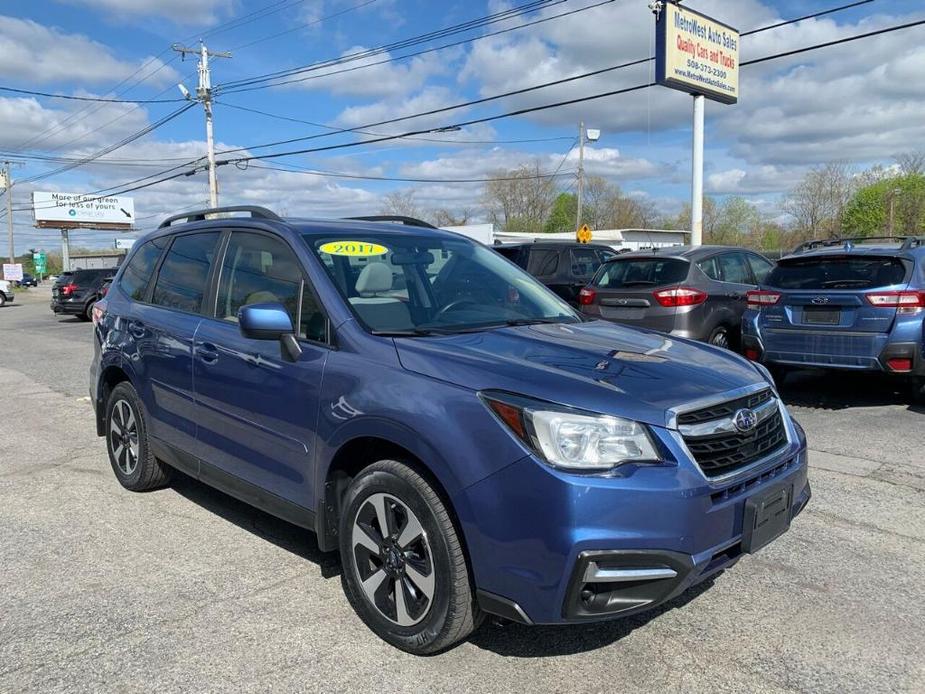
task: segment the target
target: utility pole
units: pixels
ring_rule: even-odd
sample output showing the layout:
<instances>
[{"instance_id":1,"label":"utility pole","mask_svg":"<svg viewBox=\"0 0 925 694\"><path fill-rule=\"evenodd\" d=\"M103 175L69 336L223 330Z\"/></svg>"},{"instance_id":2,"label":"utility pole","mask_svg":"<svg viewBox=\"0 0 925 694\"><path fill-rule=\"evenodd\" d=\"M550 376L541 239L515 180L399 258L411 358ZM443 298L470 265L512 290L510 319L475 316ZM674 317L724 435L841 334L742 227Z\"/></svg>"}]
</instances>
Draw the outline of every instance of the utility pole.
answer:
<instances>
[{"instance_id":1,"label":"utility pole","mask_svg":"<svg viewBox=\"0 0 925 694\"><path fill-rule=\"evenodd\" d=\"M0 169L0 181L5 189L6 193L6 207L7 217L8 239L9 249L8 247L9 263L15 263L15 257L13 221L12 198L12 190L13 182L11 170L14 165L21 165L22 162L6 160L2 162L2 169Z\"/></svg>"},{"instance_id":2,"label":"utility pole","mask_svg":"<svg viewBox=\"0 0 925 694\"><path fill-rule=\"evenodd\" d=\"M583 182L583 165L584 151L585 129L583 121L579 123L579 160L577 186L577 203L576 226L576 230L580 229L582 222Z\"/></svg>"},{"instance_id":3,"label":"utility pole","mask_svg":"<svg viewBox=\"0 0 925 694\"><path fill-rule=\"evenodd\" d=\"M691 246L702 246L703 238L703 170L704 130L704 95L693 95L692 179L691 200Z\"/></svg>"},{"instance_id":4,"label":"utility pole","mask_svg":"<svg viewBox=\"0 0 925 694\"><path fill-rule=\"evenodd\" d=\"M218 190L215 161L213 128L212 91L209 61L210 57L219 58L232 58L232 53L225 51L209 51L205 44L201 41L198 49L186 47L175 43L172 48L184 57L188 54L199 54L198 73L198 85L195 98L203 105L206 121L207 154L210 197L210 204L212 208L218 207ZM181 84L179 87L182 93L189 99L190 95L188 90Z\"/></svg>"}]
</instances>

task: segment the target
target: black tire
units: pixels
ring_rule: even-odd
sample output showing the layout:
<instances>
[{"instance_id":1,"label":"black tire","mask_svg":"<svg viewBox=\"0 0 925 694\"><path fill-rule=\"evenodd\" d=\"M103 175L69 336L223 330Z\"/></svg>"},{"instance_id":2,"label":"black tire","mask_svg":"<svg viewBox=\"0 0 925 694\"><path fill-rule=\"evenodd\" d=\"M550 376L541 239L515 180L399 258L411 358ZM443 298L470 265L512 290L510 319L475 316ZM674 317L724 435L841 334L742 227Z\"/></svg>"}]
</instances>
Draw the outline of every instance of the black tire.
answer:
<instances>
[{"instance_id":1,"label":"black tire","mask_svg":"<svg viewBox=\"0 0 925 694\"><path fill-rule=\"evenodd\" d=\"M1 292L0 293L0 307L6 306L5 305L7 300L6 299L5 295Z\"/></svg>"},{"instance_id":2,"label":"black tire","mask_svg":"<svg viewBox=\"0 0 925 694\"><path fill-rule=\"evenodd\" d=\"M465 554L458 532L443 502L427 481L405 464L392 460L382 460L365 469L353 480L346 493L339 522L340 548L345 593L356 612L369 628L385 641L406 652L421 655L439 652L465 639L481 623L481 614L474 600ZM386 514L387 538L378 533L380 508ZM406 531L418 539L402 544ZM364 540L355 543L355 529ZM402 591L400 612L398 590ZM368 597L365 584L373 595Z\"/></svg>"},{"instance_id":3,"label":"black tire","mask_svg":"<svg viewBox=\"0 0 925 694\"><path fill-rule=\"evenodd\" d=\"M925 377L921 376L913 377L910 384L910 400L913 405L925 405Z\"/></svg>"},{"instance_id":4,"label":"black tire","mask_svg":"<svg viewBox=\"0 0 925 694\"><path fill-rule=\"evenodd\" d=\"M712 332L708 340L709 344L726 349L732 350L732 338L730 328L721 325L716 327Z\"/></svg>"},{"instance_id":5,"label":"black tire","mask_svg":"<svg viewBox=\"0 0 925 694\"><path fill-rule=\"evenodd\" d=\"M84 321L92 321L92 310L96 300L94 300L87 303L83 311L79 316L80 319Z\"/></svg>"},{"instance_id":6,"label":"black tire","mask_svg":"<svg viewBox=\"0 0 925 694\"><path fill-rule=\"evenodd\" d=\"M147 436L147 425L143 406L134 388L128 382L121 382L114 387L106 404L105 431L107 450L112 468L120 484L128 490L141 492L159 488L169 484L169 467L157 460L152 453Z\"/></svg>"},{"instance_id":7,"label":"black tire","mask_svg":"<svg viewBox=\"0 0 925 694\"><path fill-rule=\"evenodd\" d=\"M770 372L777 386L779 387L784 383L791 372L790 368L780 365L768 364L766 366Z\"/></svg>"}]
</instances>

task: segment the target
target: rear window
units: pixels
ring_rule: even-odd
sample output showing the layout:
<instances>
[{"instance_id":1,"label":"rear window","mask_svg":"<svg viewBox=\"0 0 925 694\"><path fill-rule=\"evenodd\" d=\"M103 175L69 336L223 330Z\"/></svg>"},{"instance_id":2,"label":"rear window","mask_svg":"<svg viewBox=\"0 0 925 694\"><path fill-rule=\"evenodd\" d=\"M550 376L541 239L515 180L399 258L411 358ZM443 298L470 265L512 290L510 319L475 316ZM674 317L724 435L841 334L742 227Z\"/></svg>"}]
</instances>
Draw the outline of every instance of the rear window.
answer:
<instances>
[{"instance_id":1,"label":"rear window","mask_svg":"<svg viewBox=\"0 0 925 694\"><path fill-rule=\"evenodd\" d=\"M604 289L640 286L661 286L683 282L687 277L690 268L689 263L681 260L668 258L642 258L617 260L604 265L599 272L593 283L597 287Z\"/></svg>"},{"instance_id":2,"label":"rear window","mask_svg":"<svg viewBox=\"0 0 925 694\"><path fill-rule=\"evenodd\" d=\"M906 281L907 269L903 262L897 258L858 256L831 256L782 260L767 278L767 285L784 289L869 289L901 284Z\"/></svg>"}]
</instances>

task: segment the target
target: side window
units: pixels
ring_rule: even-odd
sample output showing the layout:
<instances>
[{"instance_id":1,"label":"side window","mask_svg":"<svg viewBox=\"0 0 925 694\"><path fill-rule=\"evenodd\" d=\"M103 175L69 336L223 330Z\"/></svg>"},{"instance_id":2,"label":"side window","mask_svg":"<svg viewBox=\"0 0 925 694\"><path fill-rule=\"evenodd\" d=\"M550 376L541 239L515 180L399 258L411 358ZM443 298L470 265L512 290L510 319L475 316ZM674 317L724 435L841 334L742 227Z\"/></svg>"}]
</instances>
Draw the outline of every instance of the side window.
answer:
<instances>
[{"instance_id":1,"label":"side window","mask_svg":"<svg viewBox=\"0 0 925 694\"><path fill-rule=\"evenodd\" d=\"M208 278L217 243L220 236L219 232L204 232L175 237L162 263L155 283L152 300L155 305L191 312L200 312L207 287Z\"/></svg>"},{"instance_id":2,"label":"side window","mask_svg":"<svg viewBox=\"0 0 925 694\"><path fill-rule=\"evenodd\" d=\"M753 284L752 277L743 253L733 252L731 253L724 253L718 256L718 260L722 281L741 284Z\"/></svg>"},{"instance_id":3,"label":"side window","mask_svg":"<svg viewBox=\"0 0 925 694\"><path fill-rule=\"evenodd\" d=\"M753 254L748 254L747 258L757 283L761 284L765 282L769 274L774 267L774 264L759 255Z\"/></svg>"},{"instance_id":4,"label":"side window","mask_svg":"<svg viewBox=\"0 0 925 694\"><path fill-rule=\"evenodd\" d=\"M317 342L327 342L327 321L317 301L308 284L304 283L300 311L299 336Z\"/></svg>"},{"instance_id":5,"label":"side window","mask_svg":"<svg viewBox=\"0 0 925 694\"><path fill-rule=\"evenodd\" d=\"M245 232L233 232L223 261L219 283L215 317L236 322L238 310L243 306L258 303L280 303L286 308L301 337L317 341L326 341L326 319L311 291L304 281L300 264L290 247L282 241L265 235Z\"/></svg>"},{"instance_id":6,"label":"side window","mask_svg":"<svg viewBox=\"0 0 925 694\"><path fill-rule=\"evenodd\" d=\"M697 265L704 273L709 278L716 281L720 281L721 279L719 272L717 261L717 257L715 256L697 262Z\"/></svg>"},{"instance_id":7,"label":"side window","mask_svg":"<svg viewBox=\"0 0 925 694\"><path fill-rule=\"evenodd\" d=\"M120 281L121 288L130 298L136 301L144 300L145 291L164 246L162 238L146 242L135 252L122 274Z\"/></svg>"},{"instance_id":8,"label":"side window","mask_svg":"<svg viewBox=\"0 0 925 694\"><path fill-rule=\"evenodd\" d=\"M593 249L574 249L570 251L571 257L571 275L578 278L590 278L601 264L596 253Z\"/></svg>"},{"instance_id":9,"label":"side window","mask_svg":"<svg viewBox=\"0 0 925 694\"><path fill-rule=\"evenodd\" d=\"M536 276L546 276L556 274L558 267L558 260L559 254L558 250L530 248L528 263L526 269L529 274Z\"/></svg>"}]
</instances>

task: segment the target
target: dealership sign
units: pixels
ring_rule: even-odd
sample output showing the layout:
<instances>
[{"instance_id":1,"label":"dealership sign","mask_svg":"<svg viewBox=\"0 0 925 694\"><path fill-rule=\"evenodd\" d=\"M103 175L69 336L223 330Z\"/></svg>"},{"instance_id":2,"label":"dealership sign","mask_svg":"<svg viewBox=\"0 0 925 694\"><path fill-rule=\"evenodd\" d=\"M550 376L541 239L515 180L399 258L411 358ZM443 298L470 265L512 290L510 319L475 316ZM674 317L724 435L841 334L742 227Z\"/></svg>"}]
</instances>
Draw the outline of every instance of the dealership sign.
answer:
<instances>
[{"instance_id":1,"label":"dealership sign","mask_svg":"<svg viewBox=\"0 0 925 694\"><path fill-rule=\"evenodd\" d=\"M33 192L33 206L35 225L39 227L67 229L74 228L119 229L132 229L135 220L134 203L133 198L123 197L104 197L82 194L47 192Z\"/></svg>"},{"instance_id":2,"label":"dealership sign","mask_svg":"<svg viewBox=\"0 0 925 694\"><path fill-rule=\"evenodd\" d=\"M740 35L736 29L668 0L662 4L657 16L656 31L656 82L662 85L729 104L735 103L738 99Z\"/></svg>"}]
</instances>

